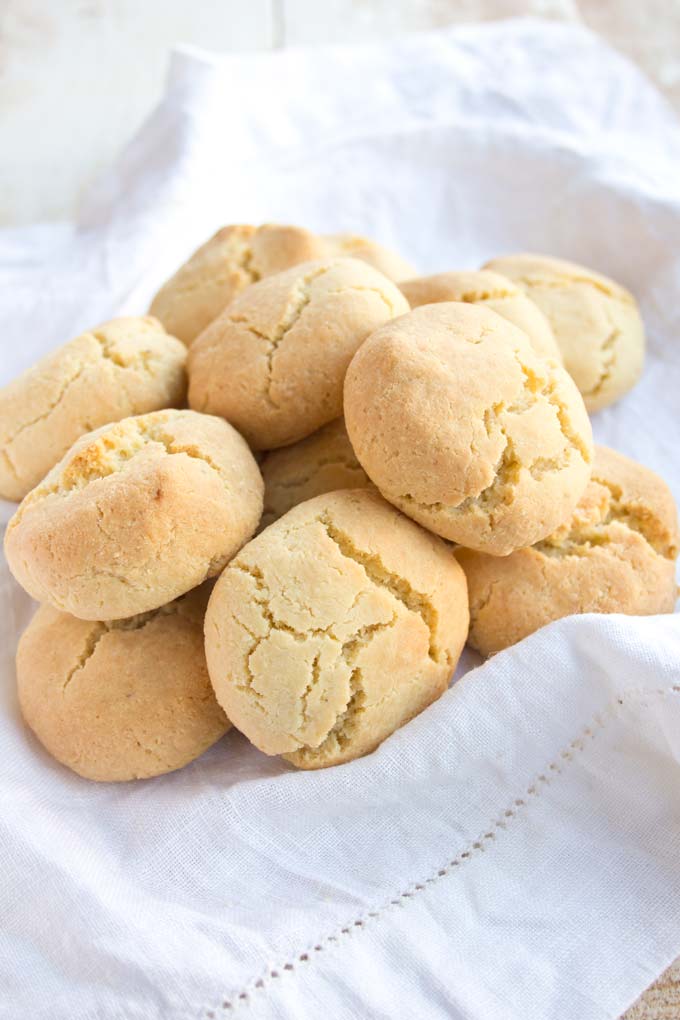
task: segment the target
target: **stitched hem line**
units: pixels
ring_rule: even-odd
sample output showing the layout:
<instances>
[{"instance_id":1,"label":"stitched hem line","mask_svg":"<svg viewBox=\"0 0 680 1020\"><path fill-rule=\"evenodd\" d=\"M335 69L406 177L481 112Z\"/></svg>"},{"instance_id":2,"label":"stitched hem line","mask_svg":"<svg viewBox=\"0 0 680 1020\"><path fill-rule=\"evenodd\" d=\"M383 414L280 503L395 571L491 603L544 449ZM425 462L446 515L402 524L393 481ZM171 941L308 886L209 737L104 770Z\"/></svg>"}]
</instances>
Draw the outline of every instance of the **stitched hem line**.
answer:
<instances>
[{"instance_id":1,"label":"stitched hem line","mask_svg":"<svg viewBox=\"0 0 680 1020\"><path fill-rule=\"evenodd\" d=\"M342 927L322 937L299 953L292 954L286 962L270 967L259 977L251 980L216 1005L201 1008L201 1016L213 1020L232 1016L260 998L262 993L287 972L293 972L308 965L323 952L342 942L350 935L368 926L391 910L405 905L409 899L414 898L477 854L485 851L495 840L498 832L507 828L511 820L524 810L557 775L565 772L578 754L606 728L629 702L641 698L657 699L680 694L680 685L649 690L634 688L621 692L602 709L594 714L591 720L580 732L533 780L522 796L514 799L479 838L425 879L414 883L373 909L365 911Z\"/></svg>"}]
</instances>

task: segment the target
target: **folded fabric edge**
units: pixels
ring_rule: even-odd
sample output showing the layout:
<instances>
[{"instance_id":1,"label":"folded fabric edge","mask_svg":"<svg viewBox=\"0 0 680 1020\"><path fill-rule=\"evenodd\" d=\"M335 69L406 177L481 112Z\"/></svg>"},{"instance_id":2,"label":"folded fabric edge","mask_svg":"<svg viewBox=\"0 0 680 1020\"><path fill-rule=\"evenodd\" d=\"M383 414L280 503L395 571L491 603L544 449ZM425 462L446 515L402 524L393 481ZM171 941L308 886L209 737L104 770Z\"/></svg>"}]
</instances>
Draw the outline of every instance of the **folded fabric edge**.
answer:
<instances>
[{"instance_id":1,"label":"folded fabric edge","mask_svg":"<svg viewBox=\"0 0 680 1020\"><path fill-rule=\"evenodd\" d=\"M366 946L360 950L355 943L358 937L407 939L410 925L404 915L441 882L480 857L514 824L569 767L598 735L616 721L622 708L638 701L641 711L668 698L680 696L680 685L672 685L664 688L632 690L630 695L622 692L612 698L604 710L595 713L591 719L529 785L508 801L478 840L468 843L432 874L422 875L383 900L357 913L336 929L319 935L286 958L276 959L273 964L240 986L228 992L219 1005L207 1003L199 1014L211 1020L223 1010L230 1017L261 1007L265 1016L292 1018L301 1006L299 996L310 992L291 988L291 982L310 978L314 986L322 987L328 981L341 979L341 972L353 972L347 960L341 962L342 953L370 955ZM623 1012L668 965L680 953L680 930L672 947L666 946L652 965L649 960L637 969L634 954L630 955L631 979L621 991L615 1012L602 1011L599 1007L591 1012L583 1012L592 1004L584 997L579 1015L613 1018ZM333 956L332 968L335 979L318 968ZM377 932L383 920L394 926L387 936ZM436 907L431 903L425 910L432 921L437 921ZM268 996L280 997L284 1012L280 1013ZM483 1013L461 1013L452 1014L481 1020ZM389 948L382 946L375 951L389 953ZM523 1015L539 1018L540 1014L531 1012ZM318 991L311 994L314 1001L320 995ZM512 1012L512 1018L521 1014Z\"/></svg>"}]
</instances>

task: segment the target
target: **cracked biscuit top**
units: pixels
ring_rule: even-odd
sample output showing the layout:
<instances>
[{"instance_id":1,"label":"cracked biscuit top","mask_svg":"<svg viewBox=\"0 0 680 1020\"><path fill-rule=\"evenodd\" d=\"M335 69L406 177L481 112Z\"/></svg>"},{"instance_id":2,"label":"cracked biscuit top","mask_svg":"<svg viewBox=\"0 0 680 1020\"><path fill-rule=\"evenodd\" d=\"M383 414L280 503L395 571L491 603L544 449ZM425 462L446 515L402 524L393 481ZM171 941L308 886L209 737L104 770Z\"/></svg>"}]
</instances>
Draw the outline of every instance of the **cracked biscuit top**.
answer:
<instances>
[{"instance_id":1,"label":"cracked biscuit top","mask_svg":"<svg viewBox=\"0 0 680 1020\"><path fill-rule=\"evenodd\" d=\"M230 724L215 700L206 668L202 626L208 592L204 586L165 606L133 618L110 622L83 621L47 606L40 607L21 638L17 653L18 694L23 716L47 751L63 764L86 778L102 781L120 781L155 776L178 769L200 755L226 732Z\"/></svg>"},{"instance_id":2,"label":"cracked biscuit top","mask_svg":"<svg viewBox=\"0 0 680 1020\"><path fill-rule=\"evenodd\" d=\"M38 483L81 435L109 422L182 403L186 396L185 348L177 339L167 334L159 322L150 317L115 319L77 337L49 354L0 391L0 497L18 501Z\"/></svg>"},{"instance_id":3,"label":"cracked biscuit top","mask_svg":"<svg viewBox=\"0 0 680 1020\"><path fill-rule=\"evenodd\" d=\"M248 286L266 276L285 270L298 263L321 257L325 254L322 241L306 229L289 225L266 224L259 227L248 225L233 225L222 228L195 252L162 287L151 302L150 313L162 321L168 330L188 345L222 312L229 302Z\"/></svg>"},{"instance_id":4,"label":"cracked biscuit top","mask_svg":"<svg viewBox=\"0 0 680 1020\"><path fill-rule=\"evenodd\" d=\"M385 498L437 534L461 544L499 556L545 538L571 514L589 479L592 456L591 428L583 402L572 380L558 363L537 356L523 332L484 306L462 303L441 303L423 306L376 331L359 350L348 370L345 385L345 419L350 440L361 465Z\"/></svg>"},{"instance_id":5,"label":"cracked biscuit top","mask_svg":"<svg viewBox=\"0 0 680 1020\"><path fill-rule=\"evenodd\" d=\"M497 273L486 271L452 271L408 280L400 284L400 288L413 308L428 304L449 301L483 304L520 328L526 333L534 349L538 354L561 361L561 355L549 322L535 303L513 282Z\"/></svg>"},{"instance_id":6,"label":"cracked biscuit top","mask_svg":"<svg viewBox=\"0 0 680 1020\"><path fill-rule=\"evenodd\" d=\"M464 575L447 546L400 514L372 490L346 490L319 496L295 507L242 549L219 578L209 602L205 626L208 667L217 698L234 724L264 753L281 754L300 768L320 768L365 755L444 692L465 642L469 619Z\"/></svg>"},{"instance_id":7,"label":"cracked biscuit top","mask_svg":"<svg viewBox=\"0 0 680 1020\"><path fill-rule=\"evenodd\" d=\"M653 471L606 447L596 447L592 478L570 520L542 542L502 559L460 548L455 552L468 577L471 617L470 643L486 656L513 644L551 621L571 614L590 612L644 615L673 612L677 595L675 568L679 540L677 512L673 497L664 482Z\"/></svg>"},{"instance_id":8,"label":"cracked biscuit top","mask_svg":"<svg viewBox=\"0 0 680 1020\"><path fill-rule=\"evenodd\" d=\"M24 500L7 526L4 546L12 574L33 598L84 619L94 620L122 618L159 607L215 575L253 533L261 516L263 484L257 465L243 438L224 420L190 411L170 410L129 418L81 437L41 483Z\"/></svg>"},{"instance_id":9,"label":"cracked biscuit top","mask_svg":"<svg viewBox=\"0 0 680 1020\"><path fill-rule=\"evenodd\" d=\"M613 281L587 268L563 260L541 255L519 254L493 259L484 267L508 276L538 305L550 322L567 370L576 382L589 411L596 411L614 402L634 386L642 372L645 342L644 329L635 299L627 290Z\"/></svg>"},{"instance_id":10,"label":"cracked biscuit top","mask_svg":"<svg viewBox=\"0 0 680 1020\"><path fill-rule=\"evenodd\" d=\"M348 363L367 335L385 322L408 311L408 304L396 285L366 263L356 259L340 258L309 262L256 283L241 294L195 342L189 354L189 402L194 409L223 416L240 430L254 449L272 449L302 439L342 414L342 385Z\"/></svg>"},{"instance_id":11,"label":"cracked biscuit top","mask_svg":"<svg viewBox=\"0 0 680 1020\"><path fill-rule=\"evenodd\" d=\"M264 507L261 528L266 527L296 505L317 495L341 489L365 488L372 484L358 462L348 438L343 418L338 418L300 442L269 453L262 462L261 469L265 485Z\"/></svg>"},{"instance_id":12,"label":"cracked biscuit top","mask_svg":"<svg viewBox=\"0 0 680 1020\"><path fill-rule=\"evenodd\" d=\"M162 321L170 333L178 337L188 346L225 308L241 291L254 282L307 261L338 256L350 256L368 262L390 279L402 279L414 275L414 268L394 252L365 237L349 234L317 235L301 227L279 224L265 224L258 227L250 225L233 225L222 228L195 252L162 287L153 300L149 311Z\"/></svg>"}]
</instances>

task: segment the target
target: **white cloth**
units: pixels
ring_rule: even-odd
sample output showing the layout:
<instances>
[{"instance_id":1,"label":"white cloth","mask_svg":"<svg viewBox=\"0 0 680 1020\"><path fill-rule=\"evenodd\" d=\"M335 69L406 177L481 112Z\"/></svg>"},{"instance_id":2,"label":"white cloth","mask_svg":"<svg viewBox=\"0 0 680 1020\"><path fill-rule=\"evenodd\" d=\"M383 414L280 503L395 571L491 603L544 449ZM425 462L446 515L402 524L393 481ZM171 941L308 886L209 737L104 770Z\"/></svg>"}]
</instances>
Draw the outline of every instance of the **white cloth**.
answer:
<instances>
[{"instance_id":1,"label":"white cloth","mask_svg":"<svg viewBox=\"0 0 680 1020\"><path fill-rule=\"evenodd\" d=\"M21 724L14 691L13 652L31 608L3 565L0 578L2 678L0 828L0 1017L38 1020L300 1020L414 1017L439 1020L611 1020L680 952L680 631L677 618L574 617L551 626L468 674L438 702L363 761L308 775L260 754L235 732L183 772L138 784L95 786L52 762ZM0 236L0 303L5 379L53 345L121 310L143 312L157 283L220 223L277 220L372 234L429 270L477 266L486 257L517 249L546 251L583 261L630 285L641 299L651 344L644 378L634 392L595 419L596 436L662 472L680 497L678 408L680 389L680 132L671 110L635 69L581 29L528 20L450 30L378 46L214 58L183 49L174 56L165 98L113 169L93 188L77 225L6 232Z\"/></svg>"}]
</instances>

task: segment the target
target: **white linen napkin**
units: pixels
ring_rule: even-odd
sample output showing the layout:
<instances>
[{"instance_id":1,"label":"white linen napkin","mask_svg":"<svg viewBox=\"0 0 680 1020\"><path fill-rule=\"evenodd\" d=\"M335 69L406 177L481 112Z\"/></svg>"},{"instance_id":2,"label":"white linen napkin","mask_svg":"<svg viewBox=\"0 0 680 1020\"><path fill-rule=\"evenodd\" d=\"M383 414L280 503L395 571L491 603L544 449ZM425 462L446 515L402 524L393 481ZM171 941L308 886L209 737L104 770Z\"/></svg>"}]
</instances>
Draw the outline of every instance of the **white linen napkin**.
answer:
<instances>
[{"instance_id":1,"label":"white linen napkin","mask_svg":"<svg viewBox=\"0 0 680 1020\"><path fill-rule=\"evenodd\" d=\"M613 1020L680 952L680 629L677 618L575 617L554 624L464 676L443 698L366 758L325 772L303 773L257 752L235 731L193 765L171 776L125 785L87 783L51 761L21 723L16 700L12 654L32 607L0 563L1 710L0 715L0 1018L59 1020L300 1020L410 1017L455 1020ZM633 67L582 29L525 19L417 36L386 45L216 57L184 49L174 54L165 98L120 159L89 195L77 224L0 232L0 305L3 383L49 348L118 312L144 312L155 287L202 240L224 222L288 221L323 231L363 231L398 249L426 270L474 267L490 256L513 250L546 251L590 264L627 284L641 300L651 345L643 381L630 395L595 418L595 436L661 472L680 498L680 222L680 130L671 109Z\"/></svg>"}]
</instances>

